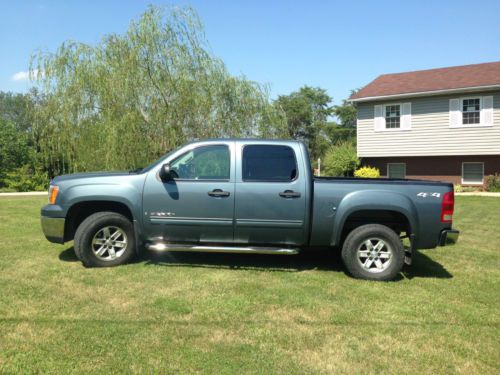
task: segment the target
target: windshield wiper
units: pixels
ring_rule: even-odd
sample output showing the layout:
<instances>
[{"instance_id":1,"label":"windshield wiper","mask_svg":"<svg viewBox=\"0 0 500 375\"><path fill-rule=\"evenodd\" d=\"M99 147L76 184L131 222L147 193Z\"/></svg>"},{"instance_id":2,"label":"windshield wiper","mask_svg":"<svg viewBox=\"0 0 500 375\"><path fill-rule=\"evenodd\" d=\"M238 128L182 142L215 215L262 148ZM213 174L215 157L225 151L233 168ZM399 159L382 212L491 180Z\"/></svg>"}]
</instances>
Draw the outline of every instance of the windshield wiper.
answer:
<instances>
[{"instance_id":1,"label":"windshield wiper","mask_svg":"<svg viewBox=\"0 0 500 375\"><path fill-rule=\"evenodd\" d=\"M130 170L129 173L131 174L136 174L140 173L143 169L144 168L137 168L133 170Z\"/></svg>"}]
</instances>

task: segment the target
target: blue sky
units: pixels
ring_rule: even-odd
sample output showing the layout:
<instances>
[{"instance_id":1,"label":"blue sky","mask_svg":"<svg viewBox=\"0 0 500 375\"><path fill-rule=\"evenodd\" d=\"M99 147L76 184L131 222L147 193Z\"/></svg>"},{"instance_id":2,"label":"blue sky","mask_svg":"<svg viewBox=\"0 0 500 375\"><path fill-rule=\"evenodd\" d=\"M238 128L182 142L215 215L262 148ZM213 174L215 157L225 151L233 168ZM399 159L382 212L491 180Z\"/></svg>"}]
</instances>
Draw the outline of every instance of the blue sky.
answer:
<instances>
[{"instance_id":1,"label":"blue sky","mask_svg":"<svg viewBox=\"0 0 500 375\"><path fill-rule=\"evenodd\" d=\"M0 90L25 91L29 85L21 73L27 70L31 53L38 48L54 51L64 40L71 39L88 43L97 43L105 33L123 33L131 19L136 18L144 11L149 3L191 5L197 10L206 28L207 37L215 55L223 59L233 74L243 74L252 80L270 84L272 97L290 93L305 84L325 88L337 104L348 96L351 89L363 86L380 74L495 61L500 61L500 1L426 1L263 1L155 1L151 0L23 1L0 0Z\"/></svg>"}]
</instances>

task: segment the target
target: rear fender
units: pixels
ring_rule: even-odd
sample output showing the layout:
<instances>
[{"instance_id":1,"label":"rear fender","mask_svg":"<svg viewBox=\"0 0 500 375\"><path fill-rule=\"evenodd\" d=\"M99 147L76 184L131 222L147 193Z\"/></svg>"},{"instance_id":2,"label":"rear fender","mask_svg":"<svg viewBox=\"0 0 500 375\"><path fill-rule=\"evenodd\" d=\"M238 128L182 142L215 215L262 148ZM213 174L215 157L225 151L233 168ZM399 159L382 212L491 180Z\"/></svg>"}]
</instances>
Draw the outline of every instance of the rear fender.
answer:
<instances>
[{"instance_id":1,"label":"rear fender","mask_svg":"<svg viewBox=\"0 0 500 375\"><path fill-rule=\"evenodd\" d=\"M344 226L349 216L357 211L366 210L378 210L399 212L405 216L410 224L412 234L418 233L418 215L417 210L413 202L406 196L400 193L391 191L371 190L361 190L349 194L344 197L337 208L333 226L333 232L331 242L331 246L339 245L341 241L341 237Z\"/></svg>"}]
</instances>

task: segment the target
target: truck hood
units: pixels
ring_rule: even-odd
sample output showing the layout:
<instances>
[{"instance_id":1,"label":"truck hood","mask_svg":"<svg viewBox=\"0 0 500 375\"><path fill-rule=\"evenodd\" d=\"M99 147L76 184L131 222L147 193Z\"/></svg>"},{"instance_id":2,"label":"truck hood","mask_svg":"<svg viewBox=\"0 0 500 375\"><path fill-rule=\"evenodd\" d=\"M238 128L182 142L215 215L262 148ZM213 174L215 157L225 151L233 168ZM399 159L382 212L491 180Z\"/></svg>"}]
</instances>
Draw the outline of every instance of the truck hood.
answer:
<instances>
[{"instance_id":1,"label":"truck hood","mask_svg":"<svg viewBox=\"0 0 500 375\"><path fill-rule=\"evenodd\" d=\"M128 176L136 173L130 172L122 171L120 172L95 172L79 173L62 175L54 177L53 181L51 182L57 184L58 182L76 180L81 179L96 178L105 177L103 178L109 177Z\"/></svg>"}]
</instances>

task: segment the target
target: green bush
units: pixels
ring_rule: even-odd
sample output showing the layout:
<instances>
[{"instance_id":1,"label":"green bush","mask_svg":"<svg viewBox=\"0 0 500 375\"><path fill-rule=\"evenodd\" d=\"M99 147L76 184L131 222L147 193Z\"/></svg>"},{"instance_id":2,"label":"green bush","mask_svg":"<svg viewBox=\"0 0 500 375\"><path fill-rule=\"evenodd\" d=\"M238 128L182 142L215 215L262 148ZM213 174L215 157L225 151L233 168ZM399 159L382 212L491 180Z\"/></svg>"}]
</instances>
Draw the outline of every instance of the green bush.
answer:
<instances>
[{"instance_id":1,"label":"green bush","mask_svg":"<svg viewBox=\"0 0 500 375\"><path fill-rule=\"evenodd\" d=\"M368 166L363 166L355 171L354 174L355 177L370 178L379 178L380 176L380 170L376 168Z\"/></svg>"},{"instance_id":2,"label":"green bush","mask_svg":"<svg viewBox=\"0 0 500 375\"><path fill-rule=\"evenodd\" d=\"M496 172L495 175L490 175L485 177L485 181L484 185L485 191L492 192L500 192L500 175Z\"/></svg>"},{"instance_id":3,"label":"green bush","mask_svg":"<svg viewBox=\"0 0 500 375\"><path fill-rule=\"evenodd\" d=\"M324 175L333 176L352 176L357 167L359 166L360 162L357 156L356 146L351 142L342 142L332 147L326 152L323 162L323 169Z\"/></svg>"},{"instance_id":4,"label":"green bush","mask_svg":"<svg viewBox=\"0 0 500 375\"><path fill-rule=\"evenodd\" d=\"M463 186L459 184L454 184L454 191L455 193L459 193L463 192Z\"/></svg>"},{"instance_id":5,"label":"green bush","mask_svg":"<svg viewBox=\"0 0 500 375\"><path fill-rule=\"evenodd\" d=\"M47 173L37 169L33 168L28 165L25 165L10 172L8 172L5 181L6 187L15 191L23 192L30 191L43 191L48 189L49 179Z\"/></svg>"}]
</instances>

